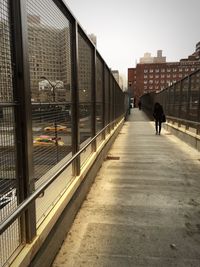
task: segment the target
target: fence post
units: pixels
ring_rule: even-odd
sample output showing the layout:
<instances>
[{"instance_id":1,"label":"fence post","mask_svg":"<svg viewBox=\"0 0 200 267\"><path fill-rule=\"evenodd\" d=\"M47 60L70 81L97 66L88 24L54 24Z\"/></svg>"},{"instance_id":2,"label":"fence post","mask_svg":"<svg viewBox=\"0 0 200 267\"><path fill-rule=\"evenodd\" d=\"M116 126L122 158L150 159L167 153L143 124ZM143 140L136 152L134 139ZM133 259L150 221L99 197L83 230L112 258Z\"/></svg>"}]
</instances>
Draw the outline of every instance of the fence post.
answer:
<instances>
[{"instance_id":1,"label":"fence post","mask_svg":"<svg viewBox=\"0 0 200 267\"><path fill-rule=\"evenodd\" d=\"M195 80L199 80L198 81L197 87L199 88L198 95L198 100L197 115L197 120L200 124L200 71L197 73L195 74L199 76L196 76L199 78Z\"/></svg>"},{"instance_id":2,"label":"fence post","mask_svg":"<svg viewBox=\"0 0 200 267\"><path fill-rule=\"evenodd\" d=\"M105 125L105 61L103 64L103 78L102 76L103 81L103 85L102 100L102 126L104 129ZM106 136L105 132L104 130L102 137L103 136L104 141Z\"/></svg>"},{"instance_id":3,"label":"fence post","mask_svg":"<svg viewBox=\"0 0 200 267\"><path fill-rule=\"evenodd\" d=\"M186 116L186 120L190 120L190 106L191 92L191 77L189 74L188 79L188 88L187 97L187 101ZM187 128L188 130L189 126L186 122L186 130Z\"/></svg>"},{"instance_id":4,"label":"fence post","mask_svg":"<svg viewBox=\"0 0 200 267\"><path fill-rule=\"evenodd\" d=\"M26 3L22 0L17 0L13 1L10 1L12 28L13 47L12 48L12 57L14 73L13 81L14 89L14 97L17 104L15 112L16 128L17 173L17 178L19 193L19 202L21 202L29 196L34 190L33 154L32 129L32 109L31 100L30 77L29 73L28 50L27 21ZM36 234L36 217L35 202L30 205L21 219L22 231L22 239L28 242L32 241Z\"/></svg>"},{"instance_id":5,"label":"fence post","mask_svg":"<svg viewBox=\"0 0 200 267\"><path fill-rule=\"evenodd\" d=\"M93 138L96 134L96 70L97 72L96 65L96 49L94 46L92 56L92 90L91 94L92 110L92 136ZM95 140L92 144L92 151L96 152L96 145L97 143L96 138Z\"/></svg>"},{"instance_id":6,"label":"fence post","mask_svg":"<svg viewBox=\"0 0 200 267\"><path fill-rule=\"evenodd\" d=\"M182 102L182 94L183 80L181 80L180 83L180 91L179 104L178 117L180 120L181 117ZM179 120L178 125L179 127L181 123L180 122Z\"/></svg>"},{"instance_id":7,"label":"fence post","mask_svg":"<svg viewBox=\"0 0 200 267\"><path fill-rule=\"evenodd\" d=\"M72 138L72 155L76 154L79 150L79 146L80 142L79 143L80 138L79 129L79 109L80 111L79 104L79 89L78 68L79 63L78 52L78 24L76 20L74 20L72 24L72 43L71 47L72 51L72 63L73 61L72 68L72 92L71 97L72 101L72 130L71 134ZM80 171L80 156L75 159L72 166L73 170L73 175L79 175Z\"/></svg>"}]
</instances>

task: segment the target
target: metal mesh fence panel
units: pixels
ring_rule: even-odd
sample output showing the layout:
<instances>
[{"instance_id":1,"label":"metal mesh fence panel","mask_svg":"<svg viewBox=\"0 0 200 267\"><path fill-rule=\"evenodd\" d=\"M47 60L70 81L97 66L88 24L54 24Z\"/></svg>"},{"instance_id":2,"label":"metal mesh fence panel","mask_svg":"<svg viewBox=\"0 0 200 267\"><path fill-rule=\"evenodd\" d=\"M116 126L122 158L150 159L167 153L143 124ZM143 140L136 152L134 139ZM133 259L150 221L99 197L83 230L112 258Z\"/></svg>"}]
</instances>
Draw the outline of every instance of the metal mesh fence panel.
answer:
<instances>
[{"instance_id":1,"label":"metal mesh fence panel","mask_svg":"<svg viewBox=\"0 0 200 267\"><path fill-rule=\"evenodd\" d=\"M153 95L153 100L151 104L152 106L154 102L159 102L163 105L166 115L174 117L180 119L192 122L200 122L200 69L192 74L177 82L173 85L158 93ZM143 102L147 107L147 101L151 94L147 94L142 96Z\"/></svg>"},{"instance_id":2,"label":"metal mesh fence panel","mask_svg":"<svg viewBox=\"0 0 200 267\"><path fill-rule=\"evenodd\" d=\"M109 117L109 122L112 122L113 120L113 77L110 76L110 93L109 97L110 99L109 112L110 116Z\"/></svg>"},{"instance_id":3,"label":"metal mesh fence panel","mask_svg":"<svg viewBox=\"0 0 200 267\"><path fill-rule=\"evenodd\" d=\"M109 84L110 86L109 81L109 72L107 68L105 68L105 74L104 72L105 78L105 125L108 125L109 123L110 118L109 109L110 97L109 99L110 92L109 94L110 89ZM109 129L107 129L106 132L107 134L109 131Z\"/></svg>"},{"instance_id":4,"label":"metal mesh fence panel","mask_svg":"<svg viewBox=\"0 0 200 267\"><path fill-rule=\"evenodd\" d=\"M176 83L174 86L174 112L173 116L177 117L179 116L180 100L180 96L181 90L180 92L181 84L182 83Z\"/></svg>"},{"instance_id":5,"label":"metal mesh fence panel","mask_svg":"<svg viewBox=\"0 0 200 267\"><path fill-rule=\"evenodd\" d=\"M71 56L71 25L69 21L58 8L52 0L27 0L28 45L30 77L32 109L33 141L33 160L35 183L36 189L40 184L48 179L54 173L71 157L72 145L71 129L72 125L71 116L71 71L72 67ZM68 171L68 175L64 182L61 178L57 179L51 188L56 188L56 194L49 194L49 190L46 190L44 196L37 201L37 222L39 223L42 216L48 212L49 208L63 190L68 184L72 177L71 167Z\"/></svg>"},{"instance_id":6,"label":"metal mesh fence panel","mask_svg":"<svg viewBox=\"0 0 200 267\"><path fill-rule=\"evenodd\" d=\"M91 121L92 117L91 114L92 108L91 104L92 88L92 49L88 43L83 36L79 33L78 36L78 51L79 65L78 69L79 85L79 116L80 138L80 147L81 147L91 139L92 134L91 130L92 128ZM90 154L91 152L91 147L89 146L84 153L81 154L81 164L83 164Z\"/></svg>"},{"instance_id":7,"label":"metal mesh fence panel","mask_svg":"<svg viewBox=\"0 0 200 267\"><path fill-rule=\"evenodd\" d=\"M198 117L199 102L200 88L200 72L198 72L191 75L190 86L190 93L189 110L189 114L188 118L189 120L199 122L200 120Z\"/></svg>"},{"instance_id":8,"label":"metal mesh fence panel","mask_svg":"<svg viewBox=\"0 0 200 267\"><path fill-rule=\"evenodd\" d=\"M96 74L96 132L98 133L103 127L103 63L97 55Z\"/></svg>"},{"instance_id":9,"label":"metal mesh fence panel","mask_svg":"<svg viewBox=\"0 0 200 267\"><path fill-rule=\"evenodd\" d=\"M30 76L32 103L33 146L34 156L35 179L38 180L48 171L71 152L71 96L70 92L71 88L71 26L69 22L57 7L51 0L39 0L33 1L27 0L28 43L29 53Z\"/></svg>"},{"instance_id":10,"label":"metal mesh fence panel","mask_svg":"<svg viewBox=\"0 0 200 267\"><path fill-rule=\"evenodd\" d=\"M187 108L189 99L188 98L189 82L188 76L187 78L183 79L182 81L182 85L181 100L181 105L180 118L185 119L187 118Z\"/></svg>"},{"instance_id":11,"label":"metal mesh fence panel","mask_svg":"<svg viewBox=\"0 0 200 267\"><path fill-rule=\"evenodd\" d=\"M0 258L0 266L9 266L7 265L7 261L12 255L20 245L21 243L20 229L19 220L17 220L1 235L0 240L0 253L1 251Z\"/></svg>"},{"instance_id":12,"label":"metal mesh fence panel","mask_svg":"<svg viewBox=\"0 0 200 267\"><path fill-rule=\"evenodd\" d=\"M174 88L172 85L168 90L169 97L168 100L168 114L171 116L173 116L173 112L174 102Z\"/></svg>"},{"instance_id":13,"label":"metal mesh fence panel","mask_svg":"<svg viewBox=\"0 0 200 267\"><path fill-rule=\"evenodd\" d=\"M67 16L53 0L25 0L20 8L20 1L15 5L11 5L12 9L17 6L16 14L9 14L9 7L13 0L0 0L0 73L1 77L0 84L0 209L0 222L7 218L17 207L19 203L56 173L72 156L72 128L71 101L72 83L72 68L74 77L76 71L71 58L75 58L75 53L72 49L72 25ZM0 265L3 266L26 239L31 240L36 235L36 229L42 222L58 201L74 178L72 174L72 166L70 166L36 199L35 203L27 207L27 216L18 219L8 227L0 237ZM93 75L94 71L93 67L94 47L79 27L78 40L78 60L79 116L80 147L84 146L91 138L94 131L92 120L93 104L92 100L94 79ZM105 112L105 126L123 113L124 103L124 98L121 91L112 76L108 67L104 68L104 63L101 56L97 55L96 76L96 128L98 133L103 127L103 112ZM91 145L81 155L81 162L82 166L91 154ZM18 26L9 22L10 17L14 21L22 22ZM25 110L29 110L28 116L21 116ZM105 81L105 99L103 104L104 79ZM28 155L23 165L23 155ZM17 47L16 51L12 51L10 47ZM32 174L34 178L34 187L32 183ZM34 219L36 208L36 226ZM13 45L11 36L16 41ZM17 62L22 57L24 62ZM28 224L30 228L24 229ZM22 86L22 90L16 90ZM28 54L28 65L26 60ZM16 26L10 29L11 25ZM31 101L31 106L27 105ZM23 128L23 119L25 120ZM34 169L32 173L33 164Z\"/></svg>"},{"instance_id":14,"label":"metal mesh fence panel","mask_svg":"<svg viewBox=\"0 0 200 267\"><path fill-rule=\"evenodd\" d=\"M7 218L17 207L17 195L16 160L16 151L15 144L16 140L15 129L15 109L13 91L13 84L12 79L13 75L11 57L12 38L11 38L9 1L7 0L1 0L0 5L0 222ZM6 261L13 253L21 243L21 238L19 225L18 222L11 225L0 237L0 266L4 265Z\"/></svg>"}]
</instances>

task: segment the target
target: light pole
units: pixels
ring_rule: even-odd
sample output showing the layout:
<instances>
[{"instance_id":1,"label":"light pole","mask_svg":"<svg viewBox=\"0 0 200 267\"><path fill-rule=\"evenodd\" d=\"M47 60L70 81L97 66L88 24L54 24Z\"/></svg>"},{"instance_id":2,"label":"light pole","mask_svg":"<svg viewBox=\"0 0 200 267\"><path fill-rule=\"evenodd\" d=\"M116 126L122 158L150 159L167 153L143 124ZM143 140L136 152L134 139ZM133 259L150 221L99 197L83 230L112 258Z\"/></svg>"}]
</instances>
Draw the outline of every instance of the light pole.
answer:
<instances>
[{"instance_id":1,"label":"light pole","mask_svg":"<svg viewBox=\"0 0 200 267\"><path fill-rule=\"evenodd\" d=\"M52 89L51 92L52 90L53 101L55 105L56 99L55 90L57 85L62 82L60 81L59 81L56 83L55 84L53 83L48 79L44 76L42 76L41 79L43 79L47 81L50 85ZM57 149L57 163L58 161L58 143L57 128L57 122L55 117L54 121L55 137L55 142Z\"/></svg>"}]
</instances>

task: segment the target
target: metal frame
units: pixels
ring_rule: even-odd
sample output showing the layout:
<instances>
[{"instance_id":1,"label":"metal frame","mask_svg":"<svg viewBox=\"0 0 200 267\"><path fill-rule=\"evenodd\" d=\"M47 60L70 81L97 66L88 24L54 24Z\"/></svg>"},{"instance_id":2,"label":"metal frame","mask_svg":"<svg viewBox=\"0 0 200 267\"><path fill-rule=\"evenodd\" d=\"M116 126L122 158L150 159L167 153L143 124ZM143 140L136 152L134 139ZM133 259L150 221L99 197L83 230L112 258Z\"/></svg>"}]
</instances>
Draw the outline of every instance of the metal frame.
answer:
<instances>
[{"instance_id":1,"label":"metal frame","mask_svg":"<svg viewBox=\"0 0 200 267\"><path fill-rule=\"evenodd\" d=\"M122 110L117 118L116 109L117 93L115 93L118 87L108 66L76 19L66 5L63 0L51 0L61 11L71 24L71 48L70 46L72 67L71 78L72 83L71 98L72 136L72 158L67 162L52 176L38 188L35 189L33 158L33 143L32 120L32 110L30 80L30 74L28 56L28 44L26 0L8 0L10 5L11 35L12 42L11 43L13 74L13 87L14 103L1 103L1 107L13 107L15 116L15 121L16 125L15 130L16 138L15 142L16 148L16 165L17 171L16 171L18 195L18 206L14 212L0 224L0 235L16 220L19 218L22 243L31 243L35 236L37 231L36 218L36 205L35 201L37 197L41 195L48 186L52 184L61 173L72 163L73 173L74 177L80 175L80 156L90 144L93 152L97 150L97 144L96 139L101 135L105 141L107 131L109 134L116 124L127 113ZM79 118L79 74L78 35L80 32L92 50L92 89L91 93L92 117L91 121L92 131L91 139L84 147L80 149ZM96 62L97 52L102 61L102 125L103 129L96 133ZM106 99L106 89L105 80L106 70L108 73L108 99ZM105 101L108 101L108 119L107 126L105 121L106 117L105 111L106 105Z\"/></svg>"},{"instance_id":2,"label":"metal frame","mask_svg":"<svg viewBox=\"0 0 200 267\"><path fill-rule=\"evenodd\" d=\"M17 148L17 178L19 193L19 202L21 202L32 194L34 190L33 164L32 141L32 124L31 113L32 115L31 106L29 67L27 53L27 29L25 1L22 0L10 1L11 7L11 11L12 31L13 45L12 49L13 53L14 69L14 75L13 79L14 89L14 95L15 99L18 103L15 114L16 124L22 127L16 127L16 136L17 140L16 144ZM25 230L22 224L22 239L26 239L27 242L31 242L36 234L36 224L35 203L32 203L26 211L25 216L25 220L23 220L23 224L25 224Z\"/></svg>"},{"instance_id":3,"label":"metal frame","mask_svg":"<svg viewBox=\"0 0 200 267\"><path fill-rule=\"evenodd\" d=\"M92 66L92 90L91 94L92 112L92 119L91 117L92 123L92 136L93 138L96 134L96 73L97 69L96 62L96 48L93 49ZM92 143L92 151L95 152L97 147L97 144L95 139L95 142Z\"/></svg>"},{"instance_id":4,"label":"metal frame","mask_svg":"<svg viewBox=\"0 0 200 267\"><path fill-rule=\"evenodd\" d=\"M190 125L197 127L197 130L199 134L200 113L200 92L199 83L200 69L185 77L171 86L158 93L154 93L153 96L153 100L152 105L154 104L153 103L159 100L163 105L164 103L164 107L167 117L177 121L178 122L178 126L180 126L182 122L186 122L187 130ZM197 85L199 89L198 90L198 104L196 114L196 119L195 117L193 121L188 120L190 119L190 111L191 89L191 78L196 76L194 75L198 75L198 81ZM175 100L175 87L179 89L179 100L177 112L178 113L176 117L170 115L171 109L169 109L170 103L172 101L173 106L177 103ZM187 80L187 86L184 91L185 94L186 92L186 108L184 118L183 115L182 111L183 103L183 90L184 82L186 82ZM147 94L143 96L143 102L144 106L147 105L149 94ZM175 108L175 107L171 108L174 112ZM172 95L171 90L174 90ZM162 97L163 95L164 99L162 101ZM171 95L174 100L170 98ZM176 85L180 86L176 87Z\"/></svg>"},{"instance_id":5,"label":"metal frame","mask_svg":"<svg viewBox=\"0 0 200 267\"><path fill-rule=\"evenodd\" d=\"M43 194L46 189L52 184L67 167L75 161L77 157L79 157L81 153L85 151L86 148L94 142L99 135L100 135L109 127L114 123L119 121L119 119L114 120L116 121L110 123L99 132L83 147L64 164L56 173L51 176L49 180L46 181L38 188L26 199L21 203L13 213L0 224L0 235L25 211L29 208L29 207L36 199L38 197L42 194Z\"/></svg>"},{"instance_id":6,"label":"metal frame","mask_svg":"<svg viewBox=\"0 0 200 267\"><path fill-rule=\"evenodd\" d=\"M76 20L72 25L72 60L73 64L72 77L72 96L71 94L72 102L72 121L73 119L72 128L72 136L75 138L72 138L72 151L73 155L77 153L78 152L80 147L79 145L80 141L79 142L80 137L79 130L79 88L78 69L78 65L79 67L78 60L78 24ZM77 157L75 161L73 163L73 175L79 175L80 171L80 157Z\"/></svg>"},{"instance_id":7,"label":"metal frame","mask_svg":"<svg viewBox=\"0 0 200 267\"><path fill-rule=\"evenodd\" d=\"M103 88L102 103L102 107L103 111L102 118L103 123L102 126L104 129L105 125L105 71L106 67L105 66L105 62L103 62L103 78L102 76L103 80ZM106 134L105 136L105 132L103 132L103 138L105 141Z\"/></svg>"}]
</instances>

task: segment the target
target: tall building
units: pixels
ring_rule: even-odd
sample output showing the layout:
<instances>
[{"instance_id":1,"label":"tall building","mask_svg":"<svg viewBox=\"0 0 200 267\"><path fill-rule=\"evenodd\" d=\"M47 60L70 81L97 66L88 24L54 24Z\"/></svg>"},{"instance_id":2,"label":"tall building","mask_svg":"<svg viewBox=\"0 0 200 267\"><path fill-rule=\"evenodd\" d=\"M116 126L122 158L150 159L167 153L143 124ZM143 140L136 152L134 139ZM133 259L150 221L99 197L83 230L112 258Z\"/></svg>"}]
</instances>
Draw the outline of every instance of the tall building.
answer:
<instances>
[{"instance_id":1,"label":"tall building","mask_svg":"<svg viewBox=\"0 0 200 267\"><path fill-rule=\"evenodd\" d=\"M155 63L165 63L166 61L166 57L163 57L162 54L162 50L158 50L157 52L157 56L156 57L152 57L151 55L152 54L147 52L143 54L145 55L144 56L140 58L140 64Z\"/></svg>"},{"instance_id":2,"label":"tall building","mask_svg":"<svg viewBox=\"0 0 200 267\"><path fill-rule=\"evenodd\" d=\"M200 68L199 51L198 52L199 47L197 46L195 52L190 56L188 56L188 59L182 59L178 62L162 62L162 60L167 60L162 58L162 53L158 51L156 59L154 58L153 63L141 63L136 65L136 68L128 68L128 86L130 94L134 98L136 103L137 103L140 96L146 93L153 92L158 92L163 89L187 76L191 73ZM161 62L158 61L161 59Z\"/></svg>"},{"instance_id":3,"label":"tall building","mask_svg":"<svg viewBox=\"0 0 200 267\"><path fill-rule=\"evenodd\" d=\"M35 102L41 101L42 102L50 102L54 101L52 91L52 86L49 84L45 86L43 91L41 85L42 77L46 77L47 79L51 80L52 84L57 84L55 92L56 101L66 101L67 98L68 100L70 95L71 75L71 56L70 52L71 38L70 40L71 31L70 27L68 23L62 28L50 26L43 21L43 24L40 16L32 15L28 14L28 38L29 60L30 71L31 93L32 101Z\"/></svg>"}]
</instances>

